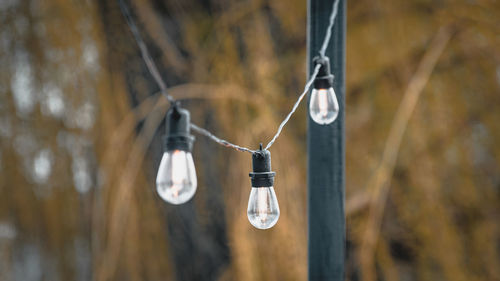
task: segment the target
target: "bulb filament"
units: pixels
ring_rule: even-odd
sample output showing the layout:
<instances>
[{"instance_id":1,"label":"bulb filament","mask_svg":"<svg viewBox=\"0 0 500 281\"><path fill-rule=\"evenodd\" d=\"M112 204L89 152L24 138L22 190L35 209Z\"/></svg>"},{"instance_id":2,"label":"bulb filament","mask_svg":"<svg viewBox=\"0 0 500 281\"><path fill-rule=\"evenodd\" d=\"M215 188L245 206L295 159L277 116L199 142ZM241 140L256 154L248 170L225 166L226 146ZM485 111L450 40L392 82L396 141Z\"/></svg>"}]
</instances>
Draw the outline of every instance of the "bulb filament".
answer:
<instances>
[{"instance_id":1,"label":"bulb filament","mask_svg":"<svg viewBox=\"0 0 500 281\"><path fill-rule=\"evenodd\" d=\"M184 160L183 153L182 154L180 150L175 150L172 154L172 162L177 164L172 166L172 196L174 197L178 197L180 189L185 181L187 177L186 164Z\"/></svg>"},{"instance_id":2,"label":"bulb filament","mask_svg":"<svg viewBox=\"0 0 500 281\"><path fill-rule=\"evenodd\" d=\"M268 203L267 192L266 188L259 188L258 191L257 195L257 199L259 218L263 224L264 223L265 223L267 219L268 211Z\"/></svg>"},{"instance_id":3,"label":"bulb filament","mask_svg":"<svg viewBox=\"0 0 500 281\"><path fill-rule=\"evenodd\" d=\"M322 117L326 117L328 114L328 91L325 89L321 89L318 91L318 95L319 101L318 99L319 105L318 103L320 113Z\"/></svg>"}]
</instances>

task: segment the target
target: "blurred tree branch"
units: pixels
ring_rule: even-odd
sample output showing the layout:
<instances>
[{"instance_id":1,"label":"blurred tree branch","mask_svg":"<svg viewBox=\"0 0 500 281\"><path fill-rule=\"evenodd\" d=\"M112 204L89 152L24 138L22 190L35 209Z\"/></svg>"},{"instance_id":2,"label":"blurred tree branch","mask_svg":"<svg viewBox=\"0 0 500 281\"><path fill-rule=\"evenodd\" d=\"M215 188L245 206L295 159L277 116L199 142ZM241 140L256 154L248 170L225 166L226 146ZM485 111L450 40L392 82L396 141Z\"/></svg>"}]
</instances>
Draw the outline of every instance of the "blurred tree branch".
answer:
<instances>
[{"instance_id":1,"label":"blurred tree branch","mask_svg":"<svg viewBox=\"0 0 500 281\"><path fill-rule=\"evenodd\" d=\"M129 208L128 208L133 191L133 187L146 155L146 151L163 119L167 109L162 103L157 103L150 114L146 119L145 124L135 141L129 154L127 163L120 179L116 196L111 204L110 224L108 232L107 246L104 252L102 262L98 270L97 280L109 280L113 278L118 262L122 241L127 224L129 213Z\"/></svg>"},{"instance_id":2,"label":"blurred tree branch","mask_svg":"<svg viewBox=\"0 0 500 281\"><path fill-rule=\"evenodd\" d=\"M166 32L160 17L151 6L153 4L149 1L132 1L138 4L134 4L134 8L145 27L148 34L152 40L158 44L162 51L162 53L165 57L164 65L170 65L172 70L179 75L185 74L189 67L187 62L182 55L177 45L167 32Z\"/></svg>"},{"instance_id":3,"label":"blurred tree branch","mask_svg":"<svg viewBox=\"0 0 500 281\"><path fill-rule=\"evenodd\" d=\"M411 117L419 98L433 71L439 58L444 50L452 34L452 28L447 26L440 29L432 41L428 50L424 55L415 73L409 82L407 87L392 123L388 138L387 138L381 162L375 173L368 182L367 187L370 191L370 195L368 217L359 256L361 265L362 277L364 281L372 281L376 280L376 275L374 261L374 252L380 231L380 227L387 199L392 174L394 169L401 144L408 122Z\"/></svg>"}]
</instances>

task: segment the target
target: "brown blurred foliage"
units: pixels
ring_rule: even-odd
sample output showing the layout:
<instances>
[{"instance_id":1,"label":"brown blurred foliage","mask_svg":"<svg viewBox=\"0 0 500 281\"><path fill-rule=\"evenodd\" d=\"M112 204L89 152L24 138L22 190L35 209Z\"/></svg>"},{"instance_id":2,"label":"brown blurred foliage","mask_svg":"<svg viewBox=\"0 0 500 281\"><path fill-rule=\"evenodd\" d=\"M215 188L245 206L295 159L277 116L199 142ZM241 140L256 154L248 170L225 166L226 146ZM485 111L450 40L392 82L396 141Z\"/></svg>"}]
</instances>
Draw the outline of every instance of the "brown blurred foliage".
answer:
<instances>
[{"instance_id":1,"label":"brown blurred foliage","mask_svg":"<svg viewBox=\"0 0 500 281\"><path fill-rule=\"evenodd\" d=\"M274 169L277 173L276 189L281 210L280 222L269 231L257 231L247 222L246 211L249 189L250 155L229 150L197 135L194 152L199 181L197 196L186 206L167 206L155 193L154 180L161 153L163 118L168 106L146 69L116 1L30 1L2 0L0 10L0 280L305 280L307 275L305 107L301 106L272 150ZM456 1L391 1L352 1L348 3L347 36L346 153L347 251L346 280L500 280L500 63L500 1ZM208 1L132 0L129 4L171 93L190 109L194 121L230 141L252 147L269 140L302 89L306 74L306 1Z\"/></svg>"}]
</instances>

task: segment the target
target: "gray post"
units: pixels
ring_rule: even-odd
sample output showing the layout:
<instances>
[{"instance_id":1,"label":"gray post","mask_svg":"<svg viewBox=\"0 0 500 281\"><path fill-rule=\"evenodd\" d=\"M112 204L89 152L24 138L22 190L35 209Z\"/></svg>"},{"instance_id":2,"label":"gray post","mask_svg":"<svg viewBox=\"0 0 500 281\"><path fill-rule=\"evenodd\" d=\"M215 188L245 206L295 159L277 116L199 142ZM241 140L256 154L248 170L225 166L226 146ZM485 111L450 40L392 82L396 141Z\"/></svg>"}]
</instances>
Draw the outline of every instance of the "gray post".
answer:
<instances>
[{"instance_id":1,"label":"gray post","mask_svg":"<svg viewBox=\"0 0 500 281\"><path fill-rule=\"evenodd\" d=\"M345 237L345 218L344 205L345 183L345 146L344 135L345 93L345 41L346 27L345 20L346 0L340 0L332 36L326 54L330 58L332 74L335 76L334 87L340 107L340 112L336 121L329 125L318 125L308 116L308 131L307 135L308 147L308 274L309 280L344 281ZM326 32L334 0L308 0L308 48L309 76L314 68L311 62L313 57L317 56Z\"/></svg>"}]
</instances>

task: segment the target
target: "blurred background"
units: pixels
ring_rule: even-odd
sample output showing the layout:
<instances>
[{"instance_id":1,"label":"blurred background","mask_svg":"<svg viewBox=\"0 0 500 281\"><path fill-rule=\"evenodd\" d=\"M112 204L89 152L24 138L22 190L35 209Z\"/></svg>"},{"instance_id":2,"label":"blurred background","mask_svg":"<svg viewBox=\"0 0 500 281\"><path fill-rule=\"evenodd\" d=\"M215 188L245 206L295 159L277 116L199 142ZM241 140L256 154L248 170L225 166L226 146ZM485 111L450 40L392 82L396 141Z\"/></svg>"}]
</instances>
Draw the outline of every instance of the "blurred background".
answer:
<instances>
[{"instance_id":1,"label":"blurred background","mask_svg":"<svg viewBox=\"0 0 500 281\"><path fill-rule=\"evenodd\" d=\"M306 164L306 110L303 103L271 150L281 217L276 227L264 232L251 227L245 215L250 186L248 174L251 168L251 154L232 151L197 135L193 154L198 175L198 190L194 199L182 206L170 206L157 196L154 182L162 151L163 118L168 106L149 73L116 1L0 0L0 280L307 280ZM374 1L349 1L347 8L346 177L347 249L346 280L500 280L500 2L483 0L457 1L448 0ZM300 93L306 79L306 1L290 0L227 1L211 0L132 0L127 3L172 95L191 111L193 122L234 143L256 148L259 142L267 142Z\"/></svg>"}]
</instances>

